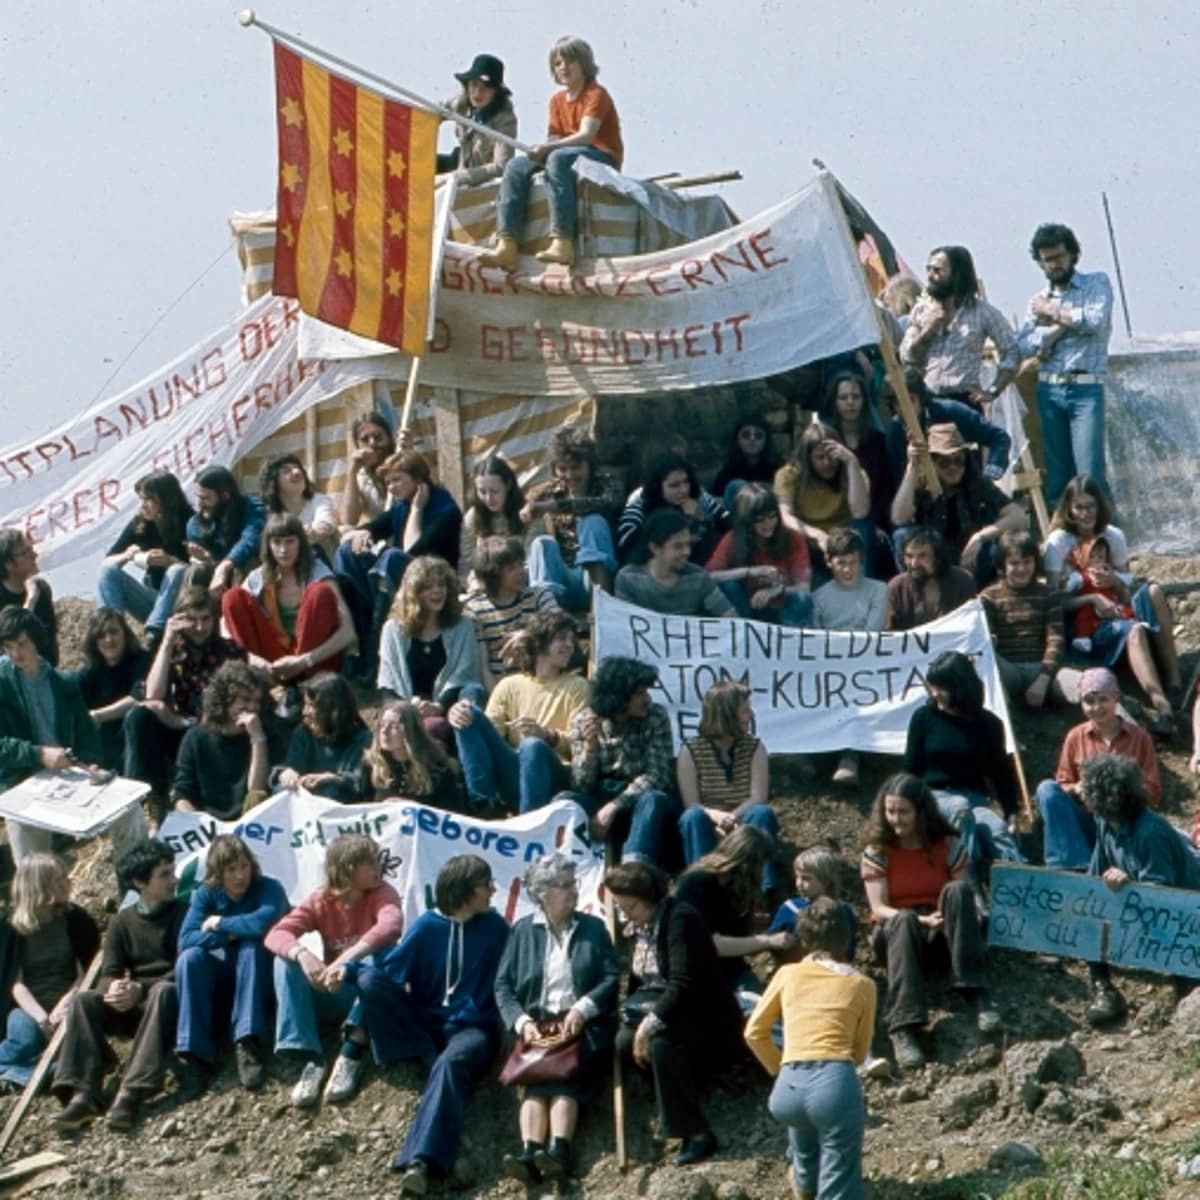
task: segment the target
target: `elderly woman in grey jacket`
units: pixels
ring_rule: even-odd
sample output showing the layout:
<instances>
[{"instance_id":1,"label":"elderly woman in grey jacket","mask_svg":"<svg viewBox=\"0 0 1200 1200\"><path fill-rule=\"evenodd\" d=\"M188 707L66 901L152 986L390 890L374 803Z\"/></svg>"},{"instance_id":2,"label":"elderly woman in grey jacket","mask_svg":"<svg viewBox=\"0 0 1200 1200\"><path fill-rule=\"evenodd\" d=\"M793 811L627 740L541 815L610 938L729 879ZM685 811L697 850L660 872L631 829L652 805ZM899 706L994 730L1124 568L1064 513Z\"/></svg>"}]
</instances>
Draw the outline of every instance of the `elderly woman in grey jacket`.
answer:
<instances>
[{"instance_id":1,"label":"elderly woman in grey jacket","mask_svg":"<svg viewBox=\"0 0 1200 1200\"><path fill-rule=\"evenodd\" d=\"M511 92L503 83L504 65L500 59L488 54L478 54L467 71L454 75L464 89L445 106L515 141L518 129L517 117L511 101ZM502 175L506 164L514 156L514 147L471 128L455 123L455 133L458 144L451 153L438 155L437 168L439 173L454 171L461 186L478 186Z\"/></svg>"},{"instance_id":2,"label":"elderly woman in grey jacket","mask_svg":"<svg viewBox=\"0 0 1200 1200\"><path fill-rule=\"evenodd\" d=\"M538 911L515 923L498 970L495 994L504 1025L528 1044L537 1036L539 1023L556 1018L568 1036L582 1038L579 1069L568 1079L523 1087L519 1118L522 1141L521 1153L503 1158L507 1175L526 1183L563 1178L570 1173L570 1144L575 1132L580 1105L589 1099L613 1044L620 969L613 946L601 919L575 910L578 897L573 860L557 850L533 862L525 876L525 886Z\"/></svg>"}]
</instances>

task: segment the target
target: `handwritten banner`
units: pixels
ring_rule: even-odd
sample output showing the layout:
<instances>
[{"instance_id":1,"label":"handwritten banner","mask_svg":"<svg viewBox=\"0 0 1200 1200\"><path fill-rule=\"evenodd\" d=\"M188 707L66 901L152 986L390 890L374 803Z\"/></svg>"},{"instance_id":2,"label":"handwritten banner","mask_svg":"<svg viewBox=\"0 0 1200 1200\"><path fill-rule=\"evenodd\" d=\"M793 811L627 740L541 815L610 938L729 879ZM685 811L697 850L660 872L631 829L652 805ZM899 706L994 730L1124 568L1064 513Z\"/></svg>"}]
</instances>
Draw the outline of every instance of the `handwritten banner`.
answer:
<instances>
[{"instance_id":1,"label":"handwritten banner","mask_svg":"<svg viewBox=\"0 0 1200 1200\"><path fill-rule=\"evenodd\" d=\"M557 848L575 860L580 910L601 915L600 891L604 868L603 847L591 847L585 812L571 801L556 801L536 811L503 821L483 821L408 801L346 806L302 791L277 793L235 822L222 822L202 813L170 812L159 834L173 850L182 892L201 880L207 848L218 834L236 833L248 843L265 873L279 880L295 904L323 885L325 852L329 842L345 832L370 835L384 849L386 878L402 897L406 926L433 905L433 886L441 866L452 856L472 852L489 861L497 887L495 905L510 922L534 910L520 882L529 863Z\"/></svg>"},{"instance_id":2,"label":"handwritten banner","mask_svg":"<svg viewBox=\"0 0 1200 1200\"><path fill-rule=\"evenodd\" d=\"M595 591L594 612L596 659L617 655L645 661L659 669L660 680L653 697L670 711L677 742L697 734L704 692L720 679L733 678L747 683L751 689L757 733L772 753L803 753L846 749L903 754L909 721L918 704L925 703L924 672L930 661L943 651L956 650L970 655L984 683L987 707L1003 719L1011 751L1015 745L982 606L976 599L938 620L906 632L860 632L801 629L733 618L687 618L654 613Z\"/></svg>"},{"instance_id":3,"label":"handwritten banner","mask_svg":"<svg viewBox=\"0 0 1200 1200\"><path fill-rule=\"evenodd\" d=\"M188 491L196 474L208 464L229 464L306 408L372 377L371 369L359 364L327 364L298 357L299 306L295 301L266 296L254 303L234 321L126 392L99 402L50 433L0 450L0 508L3 525L20 529L38 546L40 569L48 570L102 555L137 508L136 481L151 470L173 471Z\"/></svg>"},{"instance_id":4,"label":"handwritten banner","mask_svg":"<svg viewBox=\"0 0 1200 1200\"><path fill-rule=\"evenodd\" d=\"M639 256L595 260L569 270L524 259L515 274L479 266L477 249L447 241L440 270L434 331L421 366L422 384L523 395L629 394L657 392L758 379L878 340L877 326L856 251L847 232L834 186L824 175L782 203L737 226L669 250ZM340 358L368 353L380 373L400 380L407 375L407 359L399 355L378 355L379 344L348 340L346 334L305 318L301 330L301 352L312 357Z\"/></svg>"},{"instance_id":5,"label":"handwritten banner","mask_svg":"<svg viewBox=\"0 0 1200 1200\"><path fill-rule=\"evenodd\" d=\"M1106 963L1124 968L1200 978L1200 897L1196 892L1133 882L1114 892L1097 876L997 862L991 873L992 904L988 939L990 945Z\"/></svg>"}]
</instances>

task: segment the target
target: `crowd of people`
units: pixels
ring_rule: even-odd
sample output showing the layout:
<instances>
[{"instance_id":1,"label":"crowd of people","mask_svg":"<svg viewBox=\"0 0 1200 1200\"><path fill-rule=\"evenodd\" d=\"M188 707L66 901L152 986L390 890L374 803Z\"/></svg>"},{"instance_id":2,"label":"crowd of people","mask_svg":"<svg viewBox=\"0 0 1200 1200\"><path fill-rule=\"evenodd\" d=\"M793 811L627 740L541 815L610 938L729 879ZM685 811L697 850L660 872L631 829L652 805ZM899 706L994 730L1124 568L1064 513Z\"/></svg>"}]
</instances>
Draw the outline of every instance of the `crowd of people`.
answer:
<instances>
[{"instance_id":1,"label":"crowd of people","mask_svg":"<svg viewBox=\"0 0 1200 1200\"><path fill-rule=\"evenodd\" d=\"M927 701L912 714L902 766L874 796L859 865L869 929L863 938L843 887L855 868L819 846L800 852L791 883L748 686L729 678L707 690L698 731L677 749L653 664L611 656L583 671L578 636L597 590L662 614L740 618L831 630L910 630L980 596L1009 701L1029 709L1080 704L1085 720L1066 735L1056 773L1036 787L1045 865L1094 874L1115 890L1132 881L1200 887L1200 829L1175 830L1155 810L1162 794L1155 748L1186 704L1168 604L1158 585L1135 579L1103 469L1103 377L1112 299L1105 276L1078 273L1079 244L1065 225L1043 225L1030 248L1046 279L1018 331L981 298L970 253L948 245L929 254L926 289L895 279L882 295L921 430L907 428L869 349L822 364L824 395L787 454L761 412L738 415L723 464L705 486L682 443L650 458L632 492L603 468L586 430L562 428L551 437L544 481L526 490L499 450L478 461L462 508L386 413L358 417L345 493L335 503L291 453L270 459L252 496L226 467L208 467L189 482L158 470L136 482L140 508L104 558L78 671L64 671L54 599L24 534L0 530L0 783L74 766L143 781L149 797L110 828L118 887L137 896L100 930L71 898L68 874L46 830L7 820L16 873L3 951L11 1007L0 1053L0 1082L22 1087L55 1029L66 1028L53 1085L65 1104L52 1123L69 1132L100 1118L128 1130L173 1067L184 1103L205 1091L228 1040L243 1087L261 1089L274 1055L300 1109L352 1099L369 1064L417 1063L426 1082L395 1164L403 1193L419 1195L453 1169L471 1091L506 1047L501 1081L518 1089L518 1136L503 1169L526 1184L569 1176L578 1124L617 1055L652 1084L662 1135L680 1139L676 1165L699 1163L718 1149L702 1087L748 1052L775 1077L769 1111L788 1131L792 1186L798 1196L861 1197L863 1102L859 1074L876 1034L876 984L853 964L867 952L887 969L881 1020L901 1070L922 1068L930 972L943 965L985 1036L1004 1026L986 983L990 864L1022 860L1019 780L971 659L951 651L926 664ZM452 857L427 887L432 904L408 929L378 844L356 832L329 843L323 886L295 905L235 833L208 846L202 883L178 898L172 849L154 835L170 809L234 821L274 792L301 790L345 804L409 799L491 820L572 799L616 858L603 880L622 922L631 981L621 1001L619 950L599 916L581 911L573 859L556 851L531 863L522 883L534 911L510 928L492 906L492 869L477 855ZM468 128L438 165L471 185L499 179L496 246L480 262L514 270L533 176L544 170L551 214L545 262L573 262L575 159L621 166L620 122L586 42L556 42L547 140L522 156ZM988 413L1026 355L1036 356L1052 532L1040 545L1022 503L1000 489L1011 441ZM518 128L500 59L477 55L452 107L511 138ZM1093 964L1089 1021L1120 1018L1124 1002L1105 967ZM1154 712L1147 731L1122 709L1115 668L1126 664ZM103 1089L114 1031L134 1039L110 1104ZM833 783L858 786L861 756L837 754ZM383 693L373 721L359 708L363 686ZM99 947L100 977L81 986Z\"/></svg>"}]
</instances>

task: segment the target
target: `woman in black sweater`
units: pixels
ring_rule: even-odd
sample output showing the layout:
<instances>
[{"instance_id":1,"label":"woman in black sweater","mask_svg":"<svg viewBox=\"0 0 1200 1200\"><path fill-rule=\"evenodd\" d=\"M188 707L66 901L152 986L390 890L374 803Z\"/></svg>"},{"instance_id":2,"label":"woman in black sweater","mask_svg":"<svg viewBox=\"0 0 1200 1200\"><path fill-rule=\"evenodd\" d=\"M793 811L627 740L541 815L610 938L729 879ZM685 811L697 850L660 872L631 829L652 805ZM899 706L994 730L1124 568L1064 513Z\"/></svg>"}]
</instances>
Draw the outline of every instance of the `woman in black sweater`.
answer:
<instances>
[{"instance_id":1,"label":"woman in black sweater","mask_svg":"<svg viewBox=\"0 0 1200 1200\"><path fill-rule=\"evenodd\" d=\"M607 871L605 884L635 936L629 996L623 1007L623 1027L618 1036L618 1049L653 1077L662 1135L684 1139L674 1165L687 1166L709 1158L717 1148L717 1141L698 1102L700 1086L709 1077L737 1059L741 1049L742 1013L722 967L709 929L700 913L691 905L668 895L668 877L654 866L639 862L626 862Z\"/></svg>"},{"instance_id":2,"label":"woman in black sweater","mask_svg":"<svg viewBox=\"0 0 1200 1200\"><path fill-rule=\"evenodd\" d=\"M963 839L971 856L973 881L977 886L991 860L1025 861L1016 844L1019 784L1007 747L1004 723L984 706L984 686L968 656L952 650L936 657L926 672L927 703L915 712L909 724L903 770L922 779L934 793L941 815ZM1003 818L989 806L988 791L999 801Z\"/></svg>"},{"instance_id":3,"label":"woman in black sweater","mask_svg":"<svg viewBox=\"0 0 1200 1200\"><path fill-rule=\"evenodd\" d=\"M124 763L124 718L129 711L138 705L145 677L150 665L149 659L121 612L102 606L95 611L87 627L82 648L86 665L74 675L92 717L100 732L102 751L100 765L111 770L122 771Z\"/></svg>"}]
</instances>

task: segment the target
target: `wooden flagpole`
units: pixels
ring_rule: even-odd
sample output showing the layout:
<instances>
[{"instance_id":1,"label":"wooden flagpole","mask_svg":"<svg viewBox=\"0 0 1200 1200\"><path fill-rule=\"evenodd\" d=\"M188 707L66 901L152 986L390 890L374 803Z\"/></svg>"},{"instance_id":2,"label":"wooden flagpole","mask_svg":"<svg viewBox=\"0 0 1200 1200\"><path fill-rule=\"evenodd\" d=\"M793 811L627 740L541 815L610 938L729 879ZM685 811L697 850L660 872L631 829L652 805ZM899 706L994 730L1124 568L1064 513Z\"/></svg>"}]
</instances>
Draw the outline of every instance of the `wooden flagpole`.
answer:
<instances>
[{"instance_id":1,"label":"wooden flagpole","mask_svg":"<svg viewBox=\"0 0 1200 1200\"><path fill-rule=\"evenodd\" d=\"M865 277L863 283L864 299L870 306L878 334L878 342L887 377L896 396L897 408L910 438L916 441L923 441L925 437L914 405L905 383L904 375L892 346L890 332L885 326L879 308L867 290ZM857 261L857 249L841 199L836 178L820 159L813 159L813 163L824 177L832 183L833 201L847 245ZM922 468L922 483L929 495L936 498L941 495L942 489L931 459L927 455Z\"/></svg>"},{"instance_id":2,"label":"wooden flagpole","mask_svg":"<svg viewBox=\"0 0 1200 1200\"><path fill-rule=\"evenodd\" d=\"M615 1134L615 1152L618 1169L625 1172L628 1165L628 1160L625 1130L625 1099L622 1054L614 1044L613 1063L613 1114ZM615 904L612 893L605 888L605 921L611 942L616 946L618 933ZM606 839L605 854L606 873L612 864L613 844Z\"/></svg>"},{"instance_id":3,"label":"wooden flagpole","mask_svg":"<svg viewBox=\"0 0 1200 1200\"><path fill-rule=\"evenodd\" d=\"M253 9L244 9L237 15L240 23L244 28L257 27L274 39L325 61L411 103L513 148L528 153L529 146L440 104L420 96L396 84L258 19Z\"/></svg>"}]
</instances>

